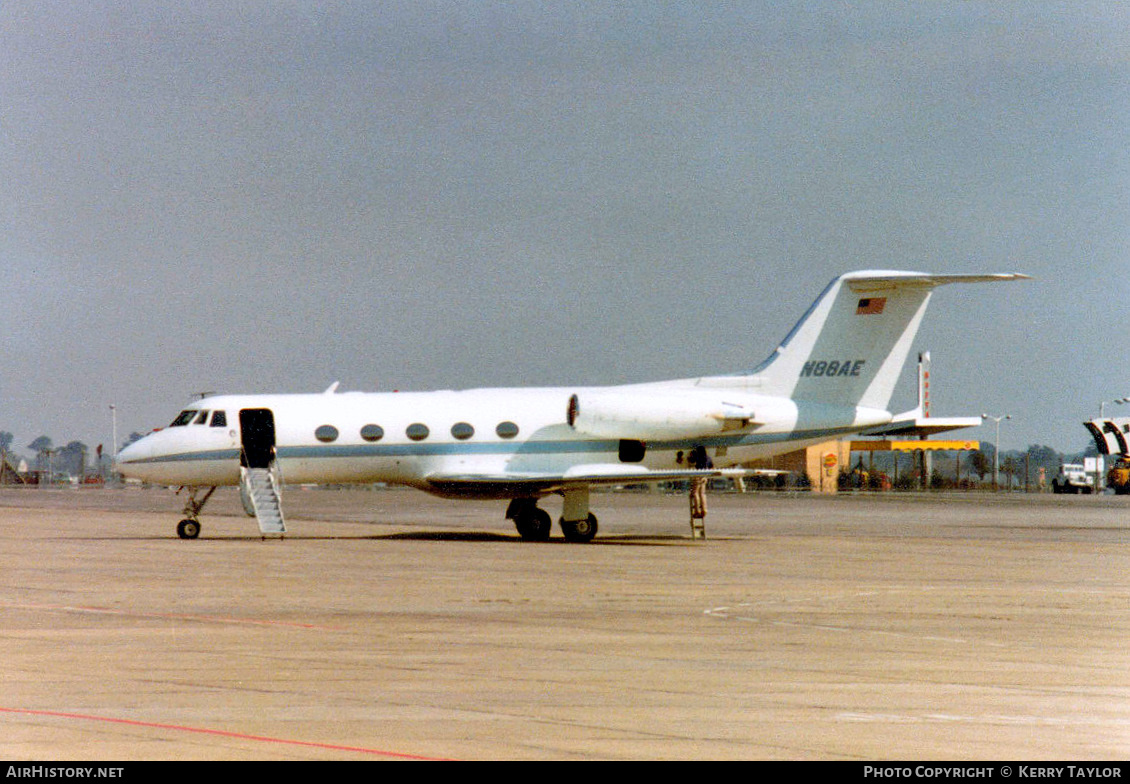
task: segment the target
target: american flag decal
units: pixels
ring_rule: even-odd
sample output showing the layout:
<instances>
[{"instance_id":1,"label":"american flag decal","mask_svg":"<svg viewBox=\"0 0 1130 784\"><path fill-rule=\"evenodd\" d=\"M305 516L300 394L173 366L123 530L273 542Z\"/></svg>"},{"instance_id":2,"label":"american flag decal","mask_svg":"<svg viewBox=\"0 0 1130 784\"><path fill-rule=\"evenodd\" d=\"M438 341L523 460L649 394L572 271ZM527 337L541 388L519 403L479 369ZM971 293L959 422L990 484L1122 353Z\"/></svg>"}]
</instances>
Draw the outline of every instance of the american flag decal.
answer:
<instances>
[{"instance_id":1,"label":"american flag decal","mask_svg":"<svg viewBox=\"0 0 1130 784\"><path fill-rule=\"evenodd\" d=\"M874 314L878 314L882 313L886 302L886 298L865 298L859 300L856 313L857 315Z\"/></svg>"}]
</instances>

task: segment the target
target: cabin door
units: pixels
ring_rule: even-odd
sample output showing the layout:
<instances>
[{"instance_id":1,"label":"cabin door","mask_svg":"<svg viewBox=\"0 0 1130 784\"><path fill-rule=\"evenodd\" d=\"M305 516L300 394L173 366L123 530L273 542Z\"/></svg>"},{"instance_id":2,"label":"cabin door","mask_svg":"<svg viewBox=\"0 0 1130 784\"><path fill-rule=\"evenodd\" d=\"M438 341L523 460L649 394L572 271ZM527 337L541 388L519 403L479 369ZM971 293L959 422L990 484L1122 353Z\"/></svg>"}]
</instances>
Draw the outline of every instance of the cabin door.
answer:
<instances>
[{"instance_id":1,"label":"cabin door","mask_svg":"<svg viewBox=\"0 0 1130 784\"><path fill-rule=\"evenodd\" d=\"M248 468L269 468L274 458L275 432L273 413L268 409L244 409L239 412L242 446L241 465Z\"/></svg>"}]
</instances>

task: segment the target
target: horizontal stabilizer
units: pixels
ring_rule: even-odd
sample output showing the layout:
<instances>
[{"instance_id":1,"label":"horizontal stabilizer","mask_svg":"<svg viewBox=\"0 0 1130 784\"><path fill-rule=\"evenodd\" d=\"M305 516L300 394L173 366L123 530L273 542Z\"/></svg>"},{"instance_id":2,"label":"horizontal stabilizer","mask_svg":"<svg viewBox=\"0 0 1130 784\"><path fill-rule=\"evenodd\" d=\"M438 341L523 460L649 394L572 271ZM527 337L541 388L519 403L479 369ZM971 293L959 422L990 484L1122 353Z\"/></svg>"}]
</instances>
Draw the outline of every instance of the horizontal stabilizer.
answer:
<instances>
[{"instance_id":1,"label":"horizontal stabilizer","mask_svg":"<svg viewBox=\"0 0 1130 784\"><path fill-rule=\"evenodd\" d=\"M924 437L958 429L969 428L980 426L983 422L982 417L923 417L918 416L909 418L898 417L890 423L862 431L861 435L868 436L885 436Z\"/></svg>"},{"instance_id":2,"label":"horizontal stabilizer","mask_svg":"<svg viewBox=\"0 0 1130 784\"><path fill-rule=\"evenodd\" d=\"M848 273L844 278L851 289L856 292L901 288L930 288L953 283L974 283L1007 281L1032 279L1028 275L1017 273L963 274L898 273L870 272Z\"/></svg>"}]
</instances>

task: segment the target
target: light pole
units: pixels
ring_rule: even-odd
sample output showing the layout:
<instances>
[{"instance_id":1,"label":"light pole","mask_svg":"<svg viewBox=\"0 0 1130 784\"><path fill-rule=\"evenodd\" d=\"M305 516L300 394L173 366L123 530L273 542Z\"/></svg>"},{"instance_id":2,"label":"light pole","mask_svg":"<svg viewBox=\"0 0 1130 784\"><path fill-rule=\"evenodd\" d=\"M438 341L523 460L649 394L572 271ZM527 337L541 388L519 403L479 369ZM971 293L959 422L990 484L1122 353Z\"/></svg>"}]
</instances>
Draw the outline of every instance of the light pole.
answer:
<instances>
[{"instance_id":1,"label":"light pole","mask_svg":"<svg viewBox=\"0 0 1130 784\"><path fill-rule=\"evenodd\" d=\"M1000 421L1011 419L1010 415L993 416L983 413L981 418L984 420L993 419L996 424L996 432L994 450L994 469L993 473L994 487L994 491L999 488L998 480L999 464L1000 440Z\"/></svg>"},{"instance_id":2,"label":"light pole","mask_svg":"<svg viewBox=\"0 0 1130 784\"><path fill-rule=\"evenodd\" d=\"M1120 405L1126 403L1130 403L1130 397L1124 397L1108 401L1104 401L1100 402L1100 419L1106 415L1104 410L1107 403L1115 403Z\"/></svg>"},{"instance_id":3,"label":"light pole","mask_svg":"<svg viewBox=\"0 0 1130 784\"><path fill-rule=\"evenodd\" d=\"M118 449L117 438L116 405L110 404L109 408L112 416L112 452L111 477L116 479L117 453Z\"/></svg>"}]
</instances>

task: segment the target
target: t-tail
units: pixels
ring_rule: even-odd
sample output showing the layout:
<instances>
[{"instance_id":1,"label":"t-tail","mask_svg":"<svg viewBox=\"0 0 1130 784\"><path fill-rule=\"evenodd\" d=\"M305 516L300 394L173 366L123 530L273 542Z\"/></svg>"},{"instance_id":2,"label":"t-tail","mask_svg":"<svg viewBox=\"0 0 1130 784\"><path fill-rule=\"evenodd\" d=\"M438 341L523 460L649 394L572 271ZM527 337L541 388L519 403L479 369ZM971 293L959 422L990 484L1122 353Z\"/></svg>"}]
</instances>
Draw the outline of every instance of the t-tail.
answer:
<instances>
[{"instance_id":1,"label":"t-tail","mask_svg":"<svg viewBox=\"0 0 1130 784\"><path fill-rule=\"evenodd\" d=\"M763 393L814 402L886 410L934 289L943 284L1016 280L1029 277L1017 273L941 275L901 271L859 271L845 274L833 280L771 356L753 372Z\"/></svg>"}]
</instances>

